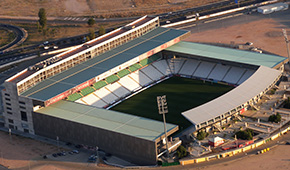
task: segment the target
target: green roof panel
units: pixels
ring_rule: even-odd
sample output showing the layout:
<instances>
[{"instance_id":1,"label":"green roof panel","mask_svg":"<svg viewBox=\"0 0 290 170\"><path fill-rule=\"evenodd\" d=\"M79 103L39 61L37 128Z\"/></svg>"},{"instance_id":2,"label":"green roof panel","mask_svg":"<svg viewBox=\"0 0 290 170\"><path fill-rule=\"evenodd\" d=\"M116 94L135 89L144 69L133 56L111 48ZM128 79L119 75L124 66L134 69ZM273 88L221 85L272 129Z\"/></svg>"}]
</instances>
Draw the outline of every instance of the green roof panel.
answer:
<instances>
[{"instance_id":1,"label":"green roof panel","mask_svg":"<svg viewBox=\"0 0 290 170\"><path fill-rule=\"evenodd\" d=\"M170 47L166 48L166 51L169 51L181 53L204 57L216 59L242 63L247 64L259 66L266 66L272 68L287 59L287 58L281 56L265 54L260 54L260 53L234 49L203 44L190 42L189 42L182 41Z\"/></svg>"},{"instance_id":2,"label":"green roof panel","mask_svg":"<svg viewBox=\"0 0 290 170\"><path fill-rule=\"evenodd\" d=\"M163 123L159 121L118 112L85 105L68 101L62 100L49 106L35 111L37 115L38 114L43 114L54 117L90 126L95 127L136 137L151 141L154 141L162 135L164 134ZM167 128L167 132L177 131L179 126L172 124L166 123Z\"/></svg>"}]
</instances>

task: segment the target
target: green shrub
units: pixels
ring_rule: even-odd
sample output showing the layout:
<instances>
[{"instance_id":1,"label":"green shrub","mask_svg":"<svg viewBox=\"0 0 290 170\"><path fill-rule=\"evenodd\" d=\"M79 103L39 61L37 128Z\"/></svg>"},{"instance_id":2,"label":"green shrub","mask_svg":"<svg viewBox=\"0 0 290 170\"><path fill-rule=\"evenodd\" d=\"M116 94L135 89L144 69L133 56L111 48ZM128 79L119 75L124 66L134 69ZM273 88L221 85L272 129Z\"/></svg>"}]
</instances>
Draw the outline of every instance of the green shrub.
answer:
<instances>
[{"instance_id":1,"label":"green shrub","mask_svg":"<svg viewBox=\"0 0 290 170\"><path fill-rule=\"evenodd\" d=\"M197 137L198 140L203 140L207 135L207 134L204 130L200 130L199 132L198 130Z\"/></svg>"},{"instance_id":2,"label":"green shrub","mask_svg":"<svg viewBox=\"0 0 290 170\"><path fill-rule=\"evenodd\" d=\"M180 145L177 150L177 152L176 152L179 159L183 158L183 157L187 156L188 153L187 152L186 148L184 146Z\"/></svg>"},{"instance_id":3,"label":"green shrub","mask_svg":"<svg viewBox=\"0 0 290 170\"><path fill-rule=\"evenodd\" d=\"M247 130L242 131L244 130L241 130L235 133L235 135L236 135L238 139L248 140L252 140L253 138L253 130L249 129L245 129Z\"/></svg>"},{"instance_id":4,"label":"green shrub","mask_svg":"<svg viewBox=\"0 0 290 170\"><path fill-rule=\"evenodd\" d=\"M270 116L269 115L268 121L271 122L279 123L281 120L281 115L278 113Z\"/></svg>"}]
</instances>

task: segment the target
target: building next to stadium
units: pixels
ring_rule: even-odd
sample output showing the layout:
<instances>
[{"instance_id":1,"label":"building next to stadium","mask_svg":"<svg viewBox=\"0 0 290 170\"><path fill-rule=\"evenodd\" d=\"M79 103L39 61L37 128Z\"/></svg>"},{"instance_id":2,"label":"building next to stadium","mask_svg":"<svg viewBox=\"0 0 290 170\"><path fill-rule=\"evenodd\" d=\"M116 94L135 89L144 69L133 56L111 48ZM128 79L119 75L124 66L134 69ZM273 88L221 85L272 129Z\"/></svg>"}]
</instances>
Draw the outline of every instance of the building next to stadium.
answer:
<instances>
[{"instance_id":1,"label":"building next to stadium","mask_svg":"<svg viewBox=\"0 0 290 170\"><path fill-rule=\"evenodd\" d=\"M261 95L271 88L280 78L286 58L278 56L268 55L180 41L190 33L186 31L159 27L159 19L145 16L123 27L81 45L73 49L36 64L6 80L4 84L5 88L2 92L4 111L5 124L7 128L54 139L58 138L62 141L91 146L96 146L109 153L114 154L138 164L155 164L158 158L164 151L165 136L162 122L118 112L108 110L111 106L116 104L160 81L174 75L232 85L237 87L224 95L210 102L182 113L186 118L194 124L194 130L216 126L223 123L235 115L242 112L260 99ZM167 123L167 135L169 136L178 130L178 125ZM170 150L175 148L181 143L178 139L170 143Z\"/></svg>"}]
</instances>

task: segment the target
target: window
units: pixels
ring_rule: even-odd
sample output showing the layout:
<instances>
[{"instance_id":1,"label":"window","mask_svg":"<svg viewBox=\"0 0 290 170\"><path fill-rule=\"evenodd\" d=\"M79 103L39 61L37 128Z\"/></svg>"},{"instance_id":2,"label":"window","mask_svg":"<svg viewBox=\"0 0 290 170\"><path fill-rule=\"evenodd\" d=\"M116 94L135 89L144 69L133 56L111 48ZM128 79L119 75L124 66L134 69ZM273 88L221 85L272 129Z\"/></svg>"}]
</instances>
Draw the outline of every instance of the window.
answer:
<instances>
[{"instance_id":1,"label":"window","mask_svg":"<svg viewBox=\"0 0 290 170\"><path fill-rule=\"evenodd\" d=\"M14 126L9 124L9 129L14 129Z\"/></svg>"},{"instance_id":2,"label":"window","mask_svg":"<svg viewBox=\"0 0 290 170\"><path fill-rule=\"evenodd\" d=\"M13 124L15 122L11 119L8 119L8 122Z\"/></svg>"},{"instance_id":3,"label":"window","mask_svg":"<svg viewBox=\"0 0 290 170\"><path fill-rule=\"evenodd\" d=\"M12 101L8 98L5 98L5 100L10 101Z\"/></svg>"},{"instance_id":4,"label":"window","mask_svg":"<svg viewBox=\"0 0 290 170\"><path fill-rule=\"evenodd\" d=\"M5 96L11 96L9 94L5 93Z\"/></svg>"},{"instance_id":5,"label":"window","mask_svg":"<svg viewBox=\"0 0 290 170\"><path fill-rule=\"evenodd\" d=\"M21 104L25 105L25 102L19 101L19 104Z\"/></svg>"},{"instance_id":6,"label":"window","mask_svg":"<svg viewBox=\"0 0 290 170\"><path fill-rule=\"evenodd\" d=\"M11 103L6 103L6 105L11 106Z\"/></svg>"},{"instance_id":7,"label":"window","mask_svg":"<svg viewBox=\"0 0 290 170\"><path fill-rule=\"evenodd\" d=\"M7 110L7 114L11 114L12 116L12 112L8 111Z\"/></svg>"},{"instance_id":8,"label":"window","mask_svg":"<svg viewBox=\"0 0 290 170\"><path fill-rule=\"evenodd\" d=\"M21 120L26 121L27 121L27 116L26 112L22 111L20 111L21 113Z\"/></svg>"},{"instance_id":9,"label":"window","mask_svg":"<svg viewBox=\"0 0 290 170\"><path fill-rule=\"evenodd\" d=\"M8 107L7 106L7 110L12 110L12 108Z\"/></svg>"},{"instance_id":10,"label":"window","mask_svg":"<svg viewBox=\"0 0 290 170\"><path fill-rule=\"evenodd\" d=\"M24 129L24 131L25 133L29 133L29 130L28 129Z\"/></svg>"},{"instance_id":11,"label":"window","mask_svg":"<svg viewBox=\"0 0 290 170\"><path fill-rule=\"evenodd\" d=\"M20 106L21 109L27 109L23 106Z\"/></svg>"}]
</instances>

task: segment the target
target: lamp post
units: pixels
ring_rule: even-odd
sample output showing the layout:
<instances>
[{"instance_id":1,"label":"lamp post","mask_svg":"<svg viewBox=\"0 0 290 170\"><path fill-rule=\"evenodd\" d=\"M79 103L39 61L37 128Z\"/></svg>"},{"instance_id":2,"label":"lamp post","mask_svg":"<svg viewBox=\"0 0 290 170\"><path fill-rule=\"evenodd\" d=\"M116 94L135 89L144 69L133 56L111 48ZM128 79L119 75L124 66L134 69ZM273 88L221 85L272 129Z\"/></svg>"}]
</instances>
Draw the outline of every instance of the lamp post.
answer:
<instances>
[{"instance_id":1,"label":"lamp post","mask_svg":"<svg viewBox=\"0 0 290 170\"><path fill-rule=\"evenodd\" d=\"M167 159L169 156L169 150L168 146L167 131L166 124L165 113L168 113L168 109L166 99L166 95L162 95L164 96L157 96L157 101L159 114L163 114L164 129L165 137L166 146L167 152Z\"/></svg>"},{"instance_id":2,"label":"lamp post","mask_svg":"<svg viewBox=\"0 0 290 170\"><path fill-rule=\"evenodd\" d=\"M59 138L60 137L56 136L57 144L58 152L60 150L59 147Z\"/></svg>"},{"instance_id":3,"label":"lamp post","mask_svg":"<svg viewBox=\"0 0 290 170\"><path fill-rule=\"evenodd\" d=\"M97 166L99 163L99 154L98 149L99 149L97 145L96 147L97 157Z\"/></svg>"}]
</instances>

